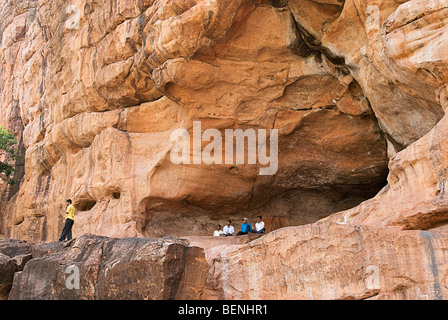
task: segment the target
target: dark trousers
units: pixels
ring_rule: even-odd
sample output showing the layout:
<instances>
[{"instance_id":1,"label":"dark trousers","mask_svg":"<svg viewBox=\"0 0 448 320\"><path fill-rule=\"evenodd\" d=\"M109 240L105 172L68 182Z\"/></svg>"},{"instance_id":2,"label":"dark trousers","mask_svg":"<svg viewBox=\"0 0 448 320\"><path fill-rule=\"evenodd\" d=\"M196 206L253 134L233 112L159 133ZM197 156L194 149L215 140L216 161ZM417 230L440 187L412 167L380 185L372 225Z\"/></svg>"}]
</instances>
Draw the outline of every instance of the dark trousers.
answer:
<instances>
[{"instance_id":1,"label":"dark trousers","mask_svg":"<svg viewBox=\"0 0 448 320\"><path fill-rule=\"evenodd\" d=\"M72 239L72 227L74 223L74 220L68 218L65 220L65 224L61 235L59 239L59 241L64 241L65 239L70 240Z\"/></svg>"}]
</instances>

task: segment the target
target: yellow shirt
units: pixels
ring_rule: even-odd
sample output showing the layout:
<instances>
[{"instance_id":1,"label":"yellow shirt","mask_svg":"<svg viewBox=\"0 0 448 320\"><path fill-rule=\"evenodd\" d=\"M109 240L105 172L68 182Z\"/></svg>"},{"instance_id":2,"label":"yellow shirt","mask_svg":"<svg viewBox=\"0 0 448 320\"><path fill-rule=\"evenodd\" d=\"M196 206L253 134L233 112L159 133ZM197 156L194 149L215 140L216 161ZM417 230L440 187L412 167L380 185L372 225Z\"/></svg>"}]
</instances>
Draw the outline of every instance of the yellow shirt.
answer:
<instances>
[{"instance_id":1,"label":"yellow shirt","mask_svg":"<svg viewBox=\"0 0 448 320\"><path fill-rule=\"evenodd\" d=\"M74 206L71 204L67 207L66 214L66 218L73 220L74 220L75 210Z\"/></svg>"}]
</instances>

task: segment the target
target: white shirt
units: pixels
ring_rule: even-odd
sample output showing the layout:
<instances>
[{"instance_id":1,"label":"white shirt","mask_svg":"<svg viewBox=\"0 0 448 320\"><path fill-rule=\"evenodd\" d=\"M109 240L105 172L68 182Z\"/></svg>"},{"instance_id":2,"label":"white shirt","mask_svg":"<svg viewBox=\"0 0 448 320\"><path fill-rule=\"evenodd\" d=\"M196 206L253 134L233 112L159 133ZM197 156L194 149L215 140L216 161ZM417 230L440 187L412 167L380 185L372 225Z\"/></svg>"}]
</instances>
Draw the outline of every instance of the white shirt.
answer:
<instances>
[{"instance_id":1,"label":"white shirt","mask_svg":"<svg viewBox=\"0 0 448 320\"><path fill-rule=\"evenodd\" d=\"M264 222L262 221L261 220L259 224L258 221L256 224L255 222L256 231L258 231L262 230L265 226Z\"/></svg>"},{"instance_id":2,"label":"white shirt","mask_svg":"<svg viewBox=\"0 0 448 320\"><path fill-rule=\"evenodd\" d=\"M226 226L228 225L224 226L223 230L224 234L229 234L233 235L234 231L234 227L232 226Z\"/></svg>"},{"instance_id":3,"label":"white shirt","mask_svg":"<svg viewBox=\"0 0 448 320\"><path fill-rule=\"evenodd\" d=\"M215 236L219 236L223 234L223 231L221 230L217 231L219 230L215 230L213 235Z\"/></svg>"}]
</instances>

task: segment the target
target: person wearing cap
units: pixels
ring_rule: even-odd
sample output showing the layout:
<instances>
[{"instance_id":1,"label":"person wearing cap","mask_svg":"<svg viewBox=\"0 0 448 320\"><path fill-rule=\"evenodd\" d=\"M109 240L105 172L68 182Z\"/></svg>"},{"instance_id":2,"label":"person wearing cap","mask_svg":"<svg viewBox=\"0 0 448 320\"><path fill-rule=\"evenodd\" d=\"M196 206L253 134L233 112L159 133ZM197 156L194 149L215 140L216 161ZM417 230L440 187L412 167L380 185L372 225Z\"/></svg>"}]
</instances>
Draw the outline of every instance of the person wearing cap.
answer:
<instances>
[{"instance_id":1,"label":"person wearing cap","mask_svg":"<svg viewBox=\"0 0 448 320\"><path fill-rule=\"evenodd\" d=\"M250 224L249 222L248 224L248 220L247 218L243 218L242 221L244 222L241 225L241 230L235 235L240 235L249 234L247 233L252 232L252 228Z\"/></svg>"}]
</instances>

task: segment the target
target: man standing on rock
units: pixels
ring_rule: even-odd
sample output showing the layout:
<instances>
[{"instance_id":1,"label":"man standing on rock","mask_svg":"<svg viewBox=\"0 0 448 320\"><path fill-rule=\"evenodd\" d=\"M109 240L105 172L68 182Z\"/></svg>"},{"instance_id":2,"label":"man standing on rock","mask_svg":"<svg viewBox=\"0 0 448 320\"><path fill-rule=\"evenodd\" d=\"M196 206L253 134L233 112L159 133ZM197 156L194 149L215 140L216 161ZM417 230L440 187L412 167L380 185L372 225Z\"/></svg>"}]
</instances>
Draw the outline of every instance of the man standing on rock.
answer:
<instances>
[{"instance_id":1,"label":"man standing on rock","mask_svg":"<svg viewBox=\"0 0 448 320\"><path fill-rule=\"evenodd\" d=\"M62 233L59 239L59 241L70 240L72 239L72 227L74 223L75 208L72 204L72 200L68 199L67 201L66 199L66 218L64 227L62 231Z\"/></svg>"}]
</instances>

